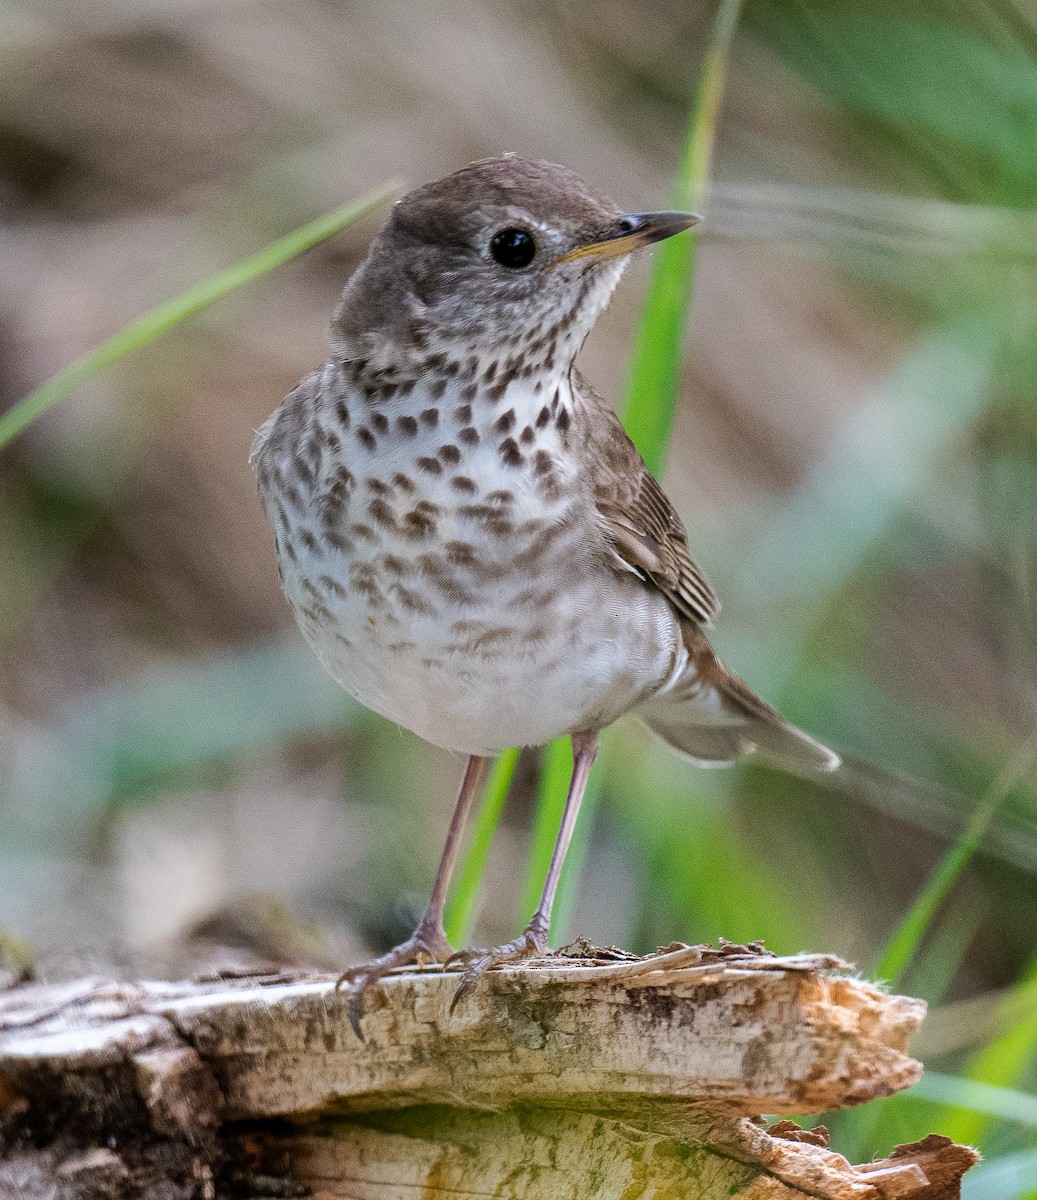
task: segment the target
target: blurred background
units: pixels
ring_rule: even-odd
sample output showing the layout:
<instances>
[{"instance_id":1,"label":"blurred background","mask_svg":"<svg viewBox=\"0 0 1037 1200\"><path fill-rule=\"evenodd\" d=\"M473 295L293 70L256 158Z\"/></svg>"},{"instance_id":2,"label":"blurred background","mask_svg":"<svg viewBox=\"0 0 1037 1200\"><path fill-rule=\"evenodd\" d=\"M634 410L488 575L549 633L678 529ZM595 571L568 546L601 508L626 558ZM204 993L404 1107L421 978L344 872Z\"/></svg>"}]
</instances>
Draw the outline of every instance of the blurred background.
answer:
<instances>
[{"instance_id":1,"label":"blurred background","mask_svg":"<svg viewBox=\"0 0 1037 1200\"><path fill-rule=\"evenodd\" d=\"M1026 0L915 0L913 4L749 0L733 47L702 239L683 390L666 479L701 564L726 605L715 641L727 661L776 706L852 760L844 780L824 789L756 767L705 773L679 761L633 723L615 732L576 906L560 933L645 951L671 940L763 939L773 951L827 950L872 969L919 887L983 801L1002 799L982 847L933 924L904 987L934 1005L916 1050L936 1071L1023 1090L1033 1085L1037 1031L1037 519L1037 6ZM321 672L292 626L247 460L252 433L301 374L324 359L324 332L338 293L383 218L377 213L96 379L0 454L0 957L7 973L186 972L268 959L333 965L388 946L409 930L430 883L463 764L356 708ZM565 162L630 209L665 207L714 6L697 0L500 0L334 3L329 0L0 0L0 410L140 313L310 218L397 175L414 185L504 149ZM1034 1125L905 1097L842 1119L840 1151L869 1154L934 1129L981 1142L996 1162L1037 1166ZM477 941L516 933L538 756L524 754L492 853ZM648 267L635 264L584 350L580 366L603 394L619 401Z\"/></svg>"}]
</instances>

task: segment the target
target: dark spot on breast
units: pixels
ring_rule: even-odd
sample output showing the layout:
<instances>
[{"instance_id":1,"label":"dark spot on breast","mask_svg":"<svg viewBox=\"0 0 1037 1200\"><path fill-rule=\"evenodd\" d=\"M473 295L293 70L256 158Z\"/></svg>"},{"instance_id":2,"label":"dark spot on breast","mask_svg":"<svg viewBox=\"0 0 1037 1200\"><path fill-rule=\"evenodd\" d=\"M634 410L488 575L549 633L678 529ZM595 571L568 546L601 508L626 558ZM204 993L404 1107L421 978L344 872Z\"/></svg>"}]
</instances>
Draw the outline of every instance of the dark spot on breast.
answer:
<instances>
[{"instance_id":1,"label":"dark spot on breast","mask_svg":"<svg viewBox=\"0 0 1037 1200\"><path fill-rule=\"evenodd\" d=\"M416 435L418 430L418 422L413 416L407 415L397 417L397 425L401 434L408 437L412 437Z\"/></svg>"},{"instance_id":2,"label":"dark spot on breast","mask_svg":"<svg viewBox=\"0 0 1037 1200\"><path fill-rule=\"evenodd\" d=\"M423 540L432 534L435 530L435 522L429 515L415 510L404 515L402 522L402 530L405 536L412 540Z\"/></svg>"},{"instance_id":3,"label":"dark spot on breast","mask_svg":"<svg viewBox=\"0 0 1037 1200\"><path fill-rule=\"evenodd\" d=\"M559 412L556 421L557 426L562 433L567 432L570 426L570 415L567 409L563 407Z\"/></svg>"},{"instance_id":4,"label":"dark spot on breast","mask_svg":"<svg viewBox=\"0 0 1037 1200\"><path fill-rule=\"evenodd\" d=\"M494 423L493 428L497 433L506 434L511 430L515 423L515 413L513 409L509 409L498 418Z\"/></svg>"},{"instance_id":5,"label":"dark spot on breast","mask_svg":"<svg viewBox=\"0 0 1037 1200\"><path fill-rule=\"evenodd\" d=\"M518 467L523 464L524 458L514 438L509 437L502 442L497 449L504 464L511 467Z\"/></svg>"},{"instance_id":6,"label":"dark spot on breast","mask_svg":"<svg viewBox=\"0 0 1037 1200\"><path fill-rule=\"evenodd\" d=\"M371 528L365 524L361 523L355 523L350 525L349 530L354 536L373 543L377 541L377 536Z\"/></svg>"},{"instance_id":7,"label":"dark spot on breast","mask_svg":"<svg viewBox=\"0 0 1037 1200\"><path fill-rule=\"evenodd\" d=\"M343 400L339 400L335 405L335 413L339 422L343 429L348 429L350 424L350 413L347 405Z\"/></svg>"},{"instance_id":8,"label":"dark spot on breast","mask_svg":"<svg viewBox=\"0 0 1037 1200\"><path fill-rule=\"evenodd\" d=\"M474 446L478 444L480 439L477 431L473 426L469 425L461 429L457 435L458 441L467 446Z\"/></svg>"},{"instance_id":9,"label":"dark spot on breast","mask_svg":"<svg viewBox=\"0 0 1037 1200\"><path fill-rule=\"evenodd\" d=\"M403 577L411 573L411 569L407 563L401 558L395 555L387 554L382 557L381 561L382 567L385 572L398 578Z\"/></svg>"},{"instance_id":10,"label":"dark spot on breast","mask_svg":"<svg viewBox=\"0 0 1037 1200\"><path fill-rule=\"evenodd\" d=\"M434 428L438 425L439 417L439 412L438 408L431 407L422 411L420 415L421 421L430 429Z\"/></svg>"},{"instance_id":11,"label":"dark spot on breast","mask_svg":"<svg viewBox=\"0 0 1037 1200\"><path fill-rule=\"evenodd\" d=\"M299 540L304 547L311 552L316 552L317 548L317 542L313 533L307 529L303 529L299 534Z\"/></svg>"},{"instance_id":12,"label":"dark spot on breast","mask_svg":"<svg viewBox=\"0 0 1037 1200\"><path fill-rule=\"evenodd\" d=\"M475 494L477 490L476 484L471 478L464 476L455 476L451 481L451 487L460 492L468 494Z\"/></svg>"},{"instance_id":13,"label":"dark spot on breast","mask_svg":"<svg viewBox=\"0 0 1037 1200\"><path fill-rule=\"evenodd\" d=\"M550 409L545 405L539 412L535 423L537 428L544 429L550 420Z\"/></svg>"},{"instance_id":14,"label":"dark spot on breast","mask_svg":"<svg viewBox=\"0 0 1037 1200\"><path fill-rule=\"evenodd\" d=\"M412 378L408 378L400 381L398 385L398 394L401 399L408 397L415 386L416 381Z\"/></svg>"},{"instance_id":15,"label":"dark spot on breast","mask_svg":"<svg viewBox=\"0 0 1037 1200\"><path fill-rule=\"evenodd\" d=\"M356 591L366 596L369 605L373 608L379 607L383 602L383 595L375 577L371 562L354 562L350 567L349 574L350 586Z\"/></svg>"},{"instance_id":16,"label":"dark spot on breast","mask_svg":"<svg viewBox=\"0 0 1037 1200\"><path fill-rule=\"evenodd\" d=\"M340 599L347 597L348 593L346 588L336 579L326 574L320 576L318 582L322 589Z\"/></svg>"},{"instance_id":17,"label":"dark spot on breast","mask_svg":"<svg viewBox=\"0 0 1037 1200\"><path fill-rule=\"evenodd\" d=\"M396 520L394 512L384 499L378 497L368 505L368 512L375 522L383 527L392 529L396 527Z\"/></svg>"},{"instance_id":18,"label":"dark spot on breast","mask_svg":"<svg viewBox=\"0 0 1037 1200\"><path fill-rule=\"evenodd\" d=\"M473 520L482 522L489 518L495 517L497 512L495 508L487 504L470 504L460 506L457 511L459 516L464 519Z\"/></svg>"},{"instance_id":19,"label":"dark spot on breast","mask_svg":"<svg viewBox=\"0 0 1037 1200\"><path fill-rule=\"evenodd\" d=\"M447 376L452 377L456 376L460 370L460 363L457 361L449 361L444 369L444 372Z\"/></svg>"},{"instance_id":20,"label":"dark spot on breast","mask_svg":"<svg viewBox=\"0 0 1037 1200\"><path fill-rule=\"evenodd\" d=\"M442 472L442 465L437 459L429 456L420 456L415 460L418 468L427 473L438 477Z\"/></svg>"},{"instance_id":21,"label":"dark spot on breast","mask_svg":"<svg viewBox=\"0 0 1037 1200\"><path fill-rule=\"evenodd\" d=\"M533 428L527 424L524 428L520 436L520 442L526 445L532 444L535 440L535 434Z\"/></svg>"},{"instance_id":22,"label":"dark spot on breast","mask_svg":"<svg viewBox=\"0 0 1037 1200\"><path fill-rule=\"evenodd\" d=\"M446 354L438 352L429 356L426 361L427 367L431 370L442 370L446 363Z\"/></svg>"},{"instance_id":23,"label":"dark spot on breast","mask_svg":"<svg viewBox=\"0 0 1037 1200\"><path fill-rule=\"evenodd\" d=\"M475 399L479 390L475 383L469 383L464 386L461 391L460 396L462 400L469 403Z\"/></svg>"},{"instance_id":24,"label":"dark spot on breast","mask_svg":"<svg viewBox=\"0 0 1037 1200\"><path fill-rule=\"evenodd\" d=\"M472 411L472 407L470 403L465 403L455 408L454 413L455 419L461 424L466 424L471 421Z\"/></svg>"},{"instance_id":25,"label":"dark spot on breast","mask_svg":"<svg viewBox=\"0 0 1037 1200\"><path fill-rule=\"evenodd\" d=\"M316 625L323 623L329 622L333 619L333 615L324 603L317 601L312 601L309 605L300 605L300 611Z\"/></svg>"},{"instance_id":26,"label":"dark spot on breast","mask_svg":"<svg viewBox=\"0 0 1037 1200\"><path fill-rule=\"evenodd\" d=\"M311 488L316 476L313 467L297 455L293 465L296 475L307 489Z\"/></svg>"},{"instance_id":27,"label":"dark spot on breast","mask_svg":"<svg viewBox=\"0 0 1037 1200\"><path fill-rule=\"evenodd\" d=\"M512 491L505 489L498 489L489 493L486 498L489 503L501 505L509 505L514 503L515 497Z\"/></svg>"},{"instance_id":28,"label":"dark spot on breast","mask_svg":"<svg viewBox=\"0 0 1037 1200\"><path fill-rule=\"evenodd\" d=\"M304 505L300 489L295 484L289 484L283 488L282 494L289 508L298 513L302 513L304 509Z\"/></svg>"},{"instance_id":29,"label":"dark spot on breast","mask_svg":"<svg viewBox=\"0 0 1037 1200\"><path fill-rule=\"evenodd\" d=\"M437 610L418 593L400 584L395 584L391 590L395 595L403 608L410 612L422 615L435 616Z\"/></svg>"},{"instance_id":30,"label":"dark spot on breast","mask_svg":"<svg viewBox=\"0 0 1037 1200\"><path fill-rule=\"evenodd\" d=\"M346 494L350 494L355 484L355 479L352 473L344 464L340 464L336 469L331 490L333 494L340 492Z\"/></svg>"},{"instance_id":31,"label":"dark spot on breast","mask_svg":"<svg viewBox=\"0 0 1037 1200\"><path fill-rule=\"evenodd\" d=\"M553 467L553 460L551 454L547 451L543 450L539 450L535 452L533 459L534 472L538 475L544 475L551 471Z\"/></svg>"},{"instance_id":32,"label":"dark spot on breast","mask_svg":"<svg viewBox=\"0 0 1037 1200\"><path fill-rule=\"evenodd\" d=\"M324 531L323 540L327 546L343 554L352 554L355 548L353 543L340 532L335 530Z\"/></svg>"},{"instance_id":33,"label":"dark spot on breast","mask_svg":"<svg viewBox=\"0 0 1037 1200\"><path fill-rule=\"evenodd\" d=\"M452 465L456 465L461 459L461 453L457 446L452 444L447 444L440 447L437 452L438 457L445 463Z\"/></svg>"},{"instance_id":34,"label":"dark spot on breast","mask_svg":"<svg viewBox=\"0 0 1037 1200\"><path fill-rule=\"evenodd\" d=\"M337 454L341 449L341 439L334 431L328 430L323 430L323 436L324 442L327 447L333 454Z\"/></svg>"},{"instance_id":35,"label":"dark spot on breast","mask_svg":"<svg viewBox=\"0 0 1037 1200\"><path fill-rule=\"evenodd\" d=\"M486 384L490 384L493 380L496 374L498 367L496 359L489 364L484 373L483 378Z\"/></svg>"},{"instance_id":36,"label":"dark spot on breast","mask_svg":"<svg viewBox=\"0 0 1037 1200\"><path fill-rule=\"evenodd\" d=\"M373 433L364 426L356 428L356 436L358 440L368 451L374 451L377 446L377 441Z\"/></svg>"},{"instance_id":37,"label":"dark spot on breast","mask_svg":"<svg viewBox=\"0 0 1037 1200\"><path fill-rule=\"evenodd\" d=\"M503 397L507 389L507 380L499 382L487 387L483 393L484 397L488 403L493 404L498 403Z\"/></svg>"},{"instance_id":38,"label":"dark spot on breast","mask_svg":"<svg viewBox=\"0 0 1037 1200\"><path fill-rule=\"evenodd\" d=\"M409 477L400 472L396 472L392 477L392 482L395 487L401 491L413 493L416 489L415 485Z\"/></svg>"},{"instance_id":39,"label":"dark spot on breast","mask_svg":"<svg viewBox=\"0 0 1037 1200\"><path fill-rule=\"evenodd\" d=\"M381 480L373 477L367 477L364 482L367 489L376 495L383 496L390 494L391 488Z\"/></svg>"},{"instance_id":40,"label":"dark spot on breast","mask_svg":"<svg viewBox=\"0 0 1037 1200\"><path fill-rule=\"evenodd\" d=\"M442 378L438 378L429 383L428 392L430 399L435 400L439 400L445 392L447 381Z\"/></svg>"},{"instance_id":41,"label":"dark spot on breast","mask_svg":"<svg viewBox=\"0 0 1037 1200\"><path fill-rule=\"evenodd\" d=\"M449 562L458 566L471 566L476 560L475 548L469 543L457 539L446 543L444 547L444 552Z\"/></svg>"},{"instance_id":42,"label":"dark spot on breast","mask_svg":"<svg viewBox=\"0 0 1037 1200\"><path fill-rule=\"evenodd\" d=\"M373 412L369 418L371 424L374 430L380 434L385 434L389 428L389 422L384 413L378 412Z\"/></svg>"}]
</instances>

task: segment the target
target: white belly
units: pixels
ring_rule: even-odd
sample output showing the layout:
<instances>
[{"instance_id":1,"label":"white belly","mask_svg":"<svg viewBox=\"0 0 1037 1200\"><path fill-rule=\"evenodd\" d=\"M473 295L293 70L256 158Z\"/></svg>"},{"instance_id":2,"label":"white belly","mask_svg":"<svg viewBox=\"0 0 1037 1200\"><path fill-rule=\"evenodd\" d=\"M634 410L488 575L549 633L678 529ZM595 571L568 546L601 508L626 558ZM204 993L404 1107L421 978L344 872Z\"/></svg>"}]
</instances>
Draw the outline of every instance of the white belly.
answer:
<instances>
[{"instance_id":1,"label":"white belly","mask_svg":"<svg viewBox=\"0 0 1037 1200\"><path fill-rule=\"evenodd\" d=\"M359 702L437 745L458 752L488 754L511 746L538 745L564 733L606 726L660 686L684 665L683 649L676 645L674 621L642 589L640 606L627 608L618 592L605 610L600 592L585 578L545 606L512 585L461 611L414 613L391 606L376 616L348 599L332 609L334 620L316 622L304 613L299 618L305 636L330 673Z\"/></svg>"}]
</instances>

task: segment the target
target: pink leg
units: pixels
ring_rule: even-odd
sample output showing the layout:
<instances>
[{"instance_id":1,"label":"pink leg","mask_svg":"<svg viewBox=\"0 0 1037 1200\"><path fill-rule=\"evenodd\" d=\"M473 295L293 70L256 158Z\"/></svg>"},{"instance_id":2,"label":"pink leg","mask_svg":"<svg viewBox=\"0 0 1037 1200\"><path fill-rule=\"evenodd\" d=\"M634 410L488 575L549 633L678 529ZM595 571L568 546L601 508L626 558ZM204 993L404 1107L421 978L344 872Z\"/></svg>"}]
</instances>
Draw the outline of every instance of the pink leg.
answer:
<instances>
[{"instance_id":1,"label":"pink leg","mask_svg":"<svg viewBox=\"0 0 1037 1200\"><path fill-rule=\"evenodd\" d=\"M599 748L598 732L572 734L574 766L561 822L540 901L526 929L515 941L486 950L463 951L453 955L446 963L461 962L466 968L451 1005L452 1012L474 982L491 967L499 964L545 954L554 900L566 856L570 845L589 776Z\"/></svg>"},{"instance_id":2,"label":"pink leg","mask_svg":"<svg viewBox=\"0 0 1037 1200\"><path fill-rule=\"evenodd\" d=\"M360 1022L363 1015L366 989L394 968L426 960L443 961L452 953L443 926L444 911L450 882L460 850L463 830L471 810L481 791L480 785L490 759L472 755L468 762L426 911L413 933L402 943L373 961L350 968L340 976L337 986L347 982L351 985L348 1013L351 1024L358 1037L363 1040Z\"/></svg>"},{"instance_id":3,"label":"pink leg","mask_svg":"<svg viewBox=\"0 0 1037 1200\"><path fill-rule=\"evenodd\" d=\"M563 867L571 842L588 779L599 749L599 737L596 732L572 734L574 766L560 827L552 855L541 899L525 932L526 936L533 939L539 954L546 950L554 900Z\"/></svg>"}]
</instances>

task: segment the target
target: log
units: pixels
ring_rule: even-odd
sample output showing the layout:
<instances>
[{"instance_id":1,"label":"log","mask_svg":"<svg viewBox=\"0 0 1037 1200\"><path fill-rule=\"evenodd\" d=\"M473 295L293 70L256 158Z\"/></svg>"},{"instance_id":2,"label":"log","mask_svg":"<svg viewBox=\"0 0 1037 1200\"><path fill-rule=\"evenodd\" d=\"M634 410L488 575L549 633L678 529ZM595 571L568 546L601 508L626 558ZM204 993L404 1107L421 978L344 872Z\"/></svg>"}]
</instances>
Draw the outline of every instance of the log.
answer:
<instances>
[{"instance_id":1,"label":"log","mask_svg":"<svg viewBox=\"0 0 1037 1200\"><path fill-rule=\"evenodd\" d=\"M345 996L328 976L296 972L179 982L23 984L0 994L0 1195L43 1199L310 1196L358 1200L451 1197L741 1198L745 1200L951 1200L975 1153L936 1135L857 1168L828 1147L826 1135L781 1119L767 1129L760 1115L817 1113L886 1096L917 1081L922 1067L907 1054L907 1040L924 1018L923 1002L886 994L828 956L773 957L760 946L674 947L645 958L586 947L491 971L450 1011L460 976L437 966L398 971L370 991L361 1042L348 1024Z\"/></svg>"}]
</instances>

